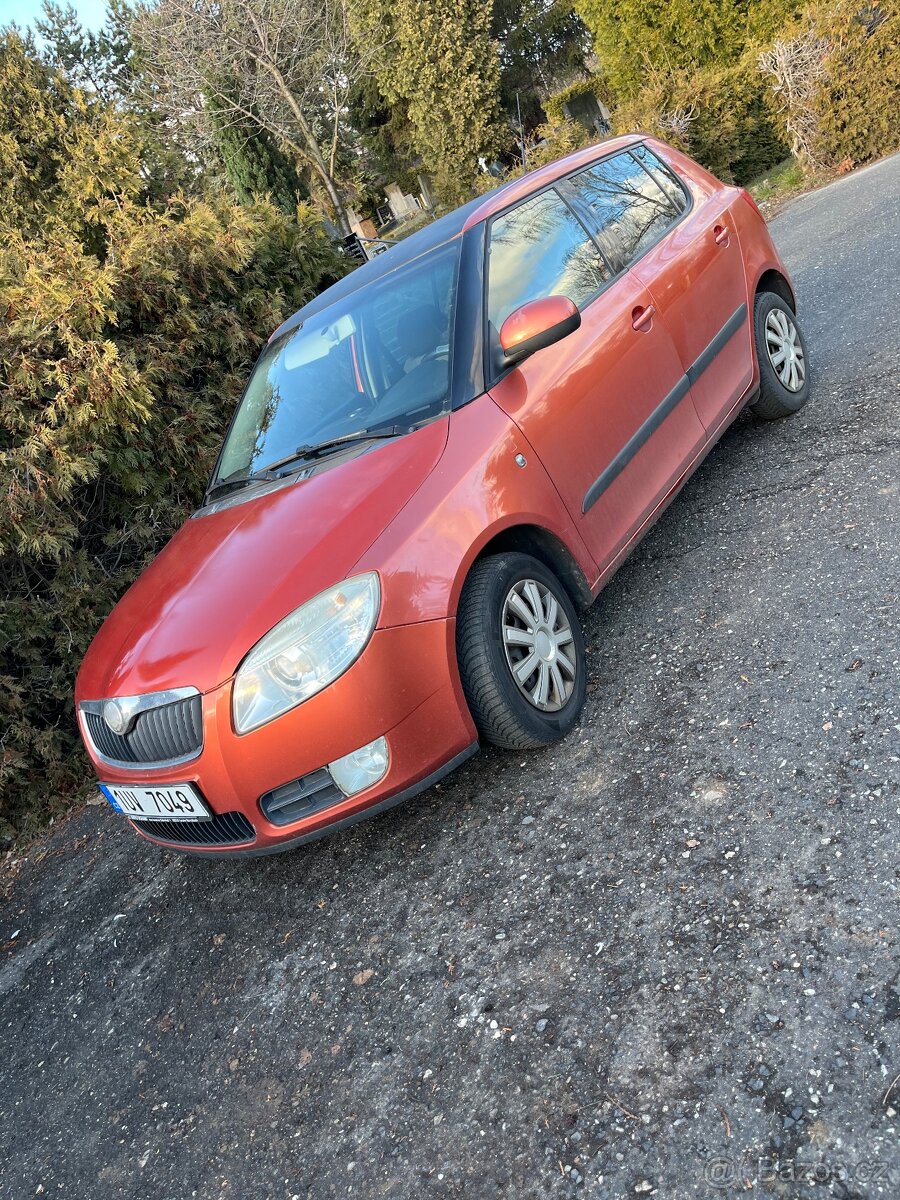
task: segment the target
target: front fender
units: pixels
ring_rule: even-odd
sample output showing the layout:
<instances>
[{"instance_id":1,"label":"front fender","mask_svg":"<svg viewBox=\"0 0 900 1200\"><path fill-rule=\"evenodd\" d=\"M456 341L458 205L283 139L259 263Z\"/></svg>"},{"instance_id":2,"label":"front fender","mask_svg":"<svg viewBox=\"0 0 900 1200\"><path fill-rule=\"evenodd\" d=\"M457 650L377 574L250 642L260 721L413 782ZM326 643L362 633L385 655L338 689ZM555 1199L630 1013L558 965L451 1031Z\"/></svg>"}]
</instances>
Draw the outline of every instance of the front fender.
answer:
<instances>
[{"instance_id":1,"label":"front fender","mask_svg":"<svg viewBox=\"0 0 900 1200\"><path fill-rule=\"evenodd\" d=\"M455 617L462 585L473 562L493 537L517 525L539 526L564 544L589 582L594 582L598 570L548 474L516 424L485 394L452 414L446 447L438 465L382 535L356 563L353 571L378 570L383 580L383 605L379 624L386 626ZM516 455L525 456L525 467L517 465Z\"/></svg>"}]
</instances>

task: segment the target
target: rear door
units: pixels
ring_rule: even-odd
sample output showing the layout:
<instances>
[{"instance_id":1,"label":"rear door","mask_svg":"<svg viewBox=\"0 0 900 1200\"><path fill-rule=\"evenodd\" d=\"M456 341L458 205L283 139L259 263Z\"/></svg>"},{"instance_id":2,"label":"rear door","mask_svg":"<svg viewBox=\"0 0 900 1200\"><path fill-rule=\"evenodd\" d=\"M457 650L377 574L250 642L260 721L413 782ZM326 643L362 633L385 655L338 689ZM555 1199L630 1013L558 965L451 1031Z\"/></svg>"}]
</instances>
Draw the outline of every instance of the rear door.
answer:
<instances>
[{"instance_id":1,"label":"rear door","mask_svg":"<svg viewBox=\"0 0 900 1200\"><path fill-rule=\"evenodd\" d=\"M634 191L646 191L648 187L664 193L683 215L669 235L651 244L630 266L631 273L648 289L669 330L690 383L693 400L705 428L711 432L721 423L750 385L753 373L751 334L743 259L729 209L738 192L715 181L698 181L689 187L644 144L637 144L631 151L639 169L630 182Z\"/></svg>"},{"instance_id":2,"label":"rear door","mask_svg":"<svg viewBox=\"0 0 900 1200\"><path fill-rule=\"evenodd\" d=\"M561 193L564 183L529 198L491 220L487 230L487 338L490 361L496 369L499 329L508 314L525 302L549 295L567 295L579 308L583 322L578 330L493 380L489 394L517 424L540 457L601 570L613 558L685 468L706 437L691 401L681 362L664 324L653 315L650 290L626 270L616 275L596 242Z\"/></svg>"}]
</instances>

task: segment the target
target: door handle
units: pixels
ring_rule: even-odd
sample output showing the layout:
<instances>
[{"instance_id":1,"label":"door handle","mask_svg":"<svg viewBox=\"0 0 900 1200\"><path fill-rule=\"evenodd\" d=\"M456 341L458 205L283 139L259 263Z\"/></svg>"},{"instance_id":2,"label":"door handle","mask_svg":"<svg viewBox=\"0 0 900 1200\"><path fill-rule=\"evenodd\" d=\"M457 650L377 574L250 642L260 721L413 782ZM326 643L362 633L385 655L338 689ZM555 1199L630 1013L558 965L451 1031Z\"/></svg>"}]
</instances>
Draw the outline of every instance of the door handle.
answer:
<instances>
[{"instance_id":1,"label":"door handle","mask_svg":"<svg viewBox=\"0 0 900 1200\"><path fill-rule=\"evenodd\" d=\"M637 331L648 328L656 312L655 306L651 303L646 306L638 306L633 309L632 314L632 327Z\"/></svg>"},{"instance_id":2,"label":"door handle","mask_svg":"<svg viewBox=\"0 0 900 1200\"><path fill-rule=\"evenodd\" d=\"M714 240L719 245L727 245L730 237L730 231L728 227L720 225L716 225L714 228Z\"/></svg>"}]
</instances>

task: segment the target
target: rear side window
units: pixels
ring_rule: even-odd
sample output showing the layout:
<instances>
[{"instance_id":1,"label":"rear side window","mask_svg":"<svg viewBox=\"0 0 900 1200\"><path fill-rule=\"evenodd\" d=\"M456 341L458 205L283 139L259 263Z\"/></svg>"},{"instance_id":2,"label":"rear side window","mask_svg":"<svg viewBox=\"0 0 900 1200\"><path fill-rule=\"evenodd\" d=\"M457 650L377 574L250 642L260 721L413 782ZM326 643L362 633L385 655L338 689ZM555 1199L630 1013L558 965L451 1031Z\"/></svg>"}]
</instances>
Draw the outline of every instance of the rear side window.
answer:
<instances>
[{"instance_id":1,"label":"rear side window","mask_svg":"<svg viewBox=\"0 0 900 1200\"><path fill-rule=\"evenodd\" d=\"M687 197L683 187L669 167L665 164L645 144L640 144L631 148L631 153L651 175L658 184L662 187L676 212L680 214L687 206Z\"/></svg>"},{"instance_id":2,"label":"rear side window","mask_svg":"<svg viewBox=\"0 0 900 1200\"><path fill-rule=\"evenodd\" d=\"M637 257L661 236L677 217L681 209L677 209L661 184L631 153L623 152L571 177L570 182L584 202L591 208L604 234L605 241L616 260L624 265Z\"/></svg>"},{"instance_id":3,"label":"rear side window","mask_svg":"<svg viewBox=\"0 0 900 1200\"><path fill-rule=\"evenodd\" d=\"M488 319L497 332L508 315L519 306L533 300L554 295L568 296L580 309L600 290L610 277L608 268L596 245L568 206L554 190L540 194L494 220L490 227L488 242Z\"/></svg>"}]
</instances>

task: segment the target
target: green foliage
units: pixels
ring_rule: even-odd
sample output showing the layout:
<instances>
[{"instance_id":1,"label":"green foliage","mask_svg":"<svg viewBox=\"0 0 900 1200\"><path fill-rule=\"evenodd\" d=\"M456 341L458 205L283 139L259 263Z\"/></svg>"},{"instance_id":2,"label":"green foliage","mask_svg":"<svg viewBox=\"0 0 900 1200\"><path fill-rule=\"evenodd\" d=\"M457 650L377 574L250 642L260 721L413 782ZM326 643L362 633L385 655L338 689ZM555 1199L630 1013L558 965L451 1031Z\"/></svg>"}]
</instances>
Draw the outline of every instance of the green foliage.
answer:
<instances>
[{"instance_id":1,"label":"green foliage","mask_svg":"<svg viewBox=\"0 0 900 1200\"><path fill-rule=\"evenodd\" d=\"M898 118L900 111L900 23L896 0L865 4L858 0L838 0L813 8L810 15L817 32L827 38L832 48L825 61L826 75L815 102L823 157L835 165L847 160L858 163L892 152L900 145Z\"/></svg>"},{"instance_id":2,"label":"green foliage","mask_svg":"<svg viewBox=\"0 0 900 1200\"><path fill-rule=\"evenodd\" d=\"M70 3L64 7L45 0L43 18L34 22L44 44L43 55L48 64L62 74L71 85L85 92L95 92L106 102L130 99L134 72L133 49L127 25L131 12L125 0L110 0L105 25L98 31L84 29Z\"/></svg>"},{"instance_id":3,"label":"green foliage","mask_svg":"<svg viewBox=\"0 0 900 1200\"><path fill-rule=\"evenodd\" d=\"M0 32L0 112L2 119L0 130L0 212L23 224L41 221L41 199L52 188L66 158L66 142L70 134L67 113L73 102L73 93L66 81L26 52L22 40L13 31Z\"/></svg>"},{"instance_id":4,"label":"green foliage","mask_svg":"<svg viewBox=\"0 0 900 1200\"><path fill-rule=\"evenodd\" d=\"M226 117L214 97L209 99L207 108L217 150L236 199L241 203L248 204L261 197L268 197L275 206L285 213L293 214L299 199L309 199L309 189L299 175L293 163L265 130L249 121L237 121L231 113Z\"/></svg>"},{"instance_id":5,"label":"green foliage","mask_svg":"<svg viewBox=\"0 0 900 1200\"><path fill-rule=\"evenodd\" d=\"M500 64L500 104L510 122L517 123L520 110L526 131L542 121L542 97L572 77L586 74L585 58L590 42L589 33L571 3L556 2L548 4L545 0L493 0L491 33L499 48Z\"/></svg>"},{"instance_id":6,"label":"green foliage","mask_svg":"<svg viewBox=\"0 0 900 1200\"><path fill-rule=\"evenodd\" d=\"M746 46L760 47L769 43L777 37L782 36L785 29L803 8L804 0L751 0L746 6L747 21L746 38Z\"/></svg>"},{"instance_id":7,"label":"green foliage","mask_svg":"<svg viewBox=\"0 0 900 1200\"><path fill-rule=\"evenodd\" d=\"M575 0L576 9L593 35L595 50L615 91L623 101L635 96L655 77L735 64L749 47L772 38L799 8L803 0Z\"/></svg>"},{"instance_id":8,"label":"green foliage","mask_svg":"<svg viewBox=\"0 0 900 1200\"><path fill-rule=\"evenodd\" d=\"M595 48L619 101L613 120L619 130L642 129L677 143L721 178L742 183L778 162L787 153L783 130L773 108L769 90L757 64L760 47L792 19L802 0L577 0L577 7L595 37Z\"/></svg>"},{"instance_id":9,"label":"green foliage","mask_svg":"<svg viewBox=\"0 0 900 1200\"><path fill-rule=\"evenodd\" d=\"M802 164L792 156L747 184L748 191L759 204L780 200L803 187L806 180Z\"/></svg>"},{"instance_id":10,"label":"green foliage","mask_svg":"<svg viewBox=\"0 0 900 1200\"><path fill-rule=\"evenodd\" d=\"M585 79L578 80L544 100L544 109L551 124L558 125L566 120L565 106L580 96L594 95L599 102L610 110L614 104L614 96L605 75L593 75Z\"/></svg>"},{"instance_id":11,"label":"green foliage","mask_svg":"<svg viewBox=\"0 0 900 1200\"><path fill-rule=\"evenodd\" d=\"M730 66L693 71L682 71L654 79L614 113L614 125L619 132L638 130L655 134L679 146L723 180L742 184L783 159L787 150L769 103L767 89L753 54Z\"/></svg>"},{"instance_id":12,"label":"green foliage","mask_svg":"<svg viewBox=\"0 0 900 1200\"><path fill-rule=\"evenodd\" d=\"M467 112L489 119L471 133L458 103L445 91L448 113L459 113L457 136L464 132L468 146L459 147L467 160L466 175L478 187L473 164L480 153L490 157L510 135L501 131L496 118L503 116L510 128L517 128L520 113L526 131L532 131L544 119L541 98L558 83L584 73L589 34L571 4L531 0L495 0L483 6L462 5L454 15L433 4L425 5L431 23L461 22L456 32L434 47L434 62L429 62L429 73L442 87L465 91L476 87L487 100L490 112L476 114L471 98L461 96ZM380 36L385 43L374 74L364 78L355 86L350 103L350 123L360 132L377 177L394 179L410 173L410 162L420 166L424 158L429 174L437 174L434 130L422 129L423 116L429 126L445 117L442 94L429 97L418 78L425 39L414 30L420 11L379 0L353 0L352 6L359 39L368 42ZM423 93L417 128L411 124L410 104L417 90ZM445 205L461 197L466 182L454 180L449 192L442 197ZM461 44L471 40L474 54L467 60ZM468 88L453 78L468 72ZM454 175L458 169L455 161L444 174ZM499 77L492 59L495 55L499 63Z\"/></svg>"},{"instance_id":13,"label":"green foliage","mask_svg":"<svg viewBox=\"0 0 900 1200\"><path fill-rule=\"evenodd\" d=\"M71 701L76 667L93 634L125 587L196 504L223 430L251 363L270 329L344 269L319 220L305 206L289 217L265 201L238 208L223 199L177 199L151 206L141 190L140 138L127 115L87 99L30 56L20 39L7 33L0 54L0 145L7 200L0 210L0 358L0 469L4 482L0 510L0 837L37 819L84 782L88 773L77 742ZM47 157L43 189L26 188L34 147L17 125L16 89L24 86L24 105L34 102L28 130Z\"/></svg>"},{"instance_id":14,"label":"green foliage","mask_svg":"<svg viewBox=\"0 0 900 1200\"><path fill-rule=\"evenodd\" d=\"M491 39L491 5L474 0L397 0L386 9L376 0L356 0L354 15L360 38L372 37L376 27L385 43L375 70L379 88L388 104L402 106L409 124L410 142L434 181L436 194L446 203L461 201L473 188L479 155L491 155L498 145L499 67L496 48Z\"/></svg>"},{"instance_id":15,"label":"green foliage","mask_svg":"<svg viewBox=\"0 0 900 1200\"><path fill-rule=\"evenodd\" d=\"M370 175L378 180L392 180L410 171L410 161L415 158L406 103L399 100L390 105L381 92L377 78L373 75L366 75L356 83L350 95L348 107L349 123L358 132L365 151L365 167Z\"/></svg>"},{"instance_id":16,"label":"green foliage","mask_svg":"<svg viewBox=\"0 0 900 1200\"><path fill-rule=\"evenodd\" d=\"M81 25L71 5L64 8L45 0L43 18L35 23L42 40L40 58L67 90L79 90L83 101L115 106L116 110L130 118L131 138L140 142L139 152L144 195L155 200L163 200L179 191L196 191L201 178L197 153L185 153L176 140L172 123L154 98L153 89L140 76L140 60L132 41L130 28L133 12L127 0L108 0L105 25L98 31L87 30Z\"/></svg>"},{"instance_id":17,"label":"green foliage","mask_svg":"<svg viewBox=\"0 0 900 1200\"><path fill-rule=\"evenodd\" d=\"M595 49L615 91L624 99L635 95L646 83L648 75L664 74L736 61L743 49L746 26L746 0L576 0L576 8L594 37Z\"/></svg>"}]
</instances>

